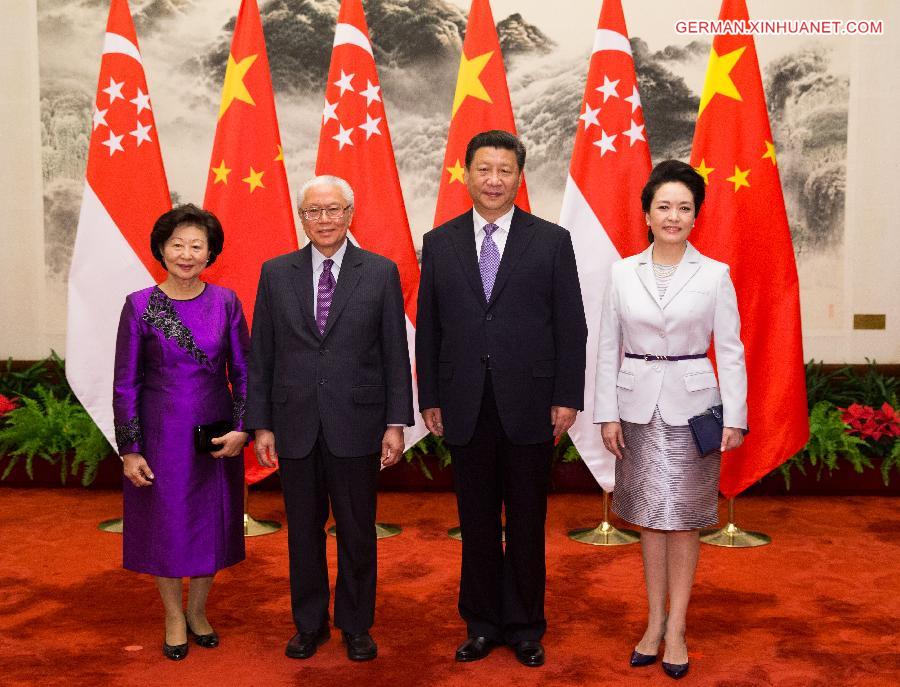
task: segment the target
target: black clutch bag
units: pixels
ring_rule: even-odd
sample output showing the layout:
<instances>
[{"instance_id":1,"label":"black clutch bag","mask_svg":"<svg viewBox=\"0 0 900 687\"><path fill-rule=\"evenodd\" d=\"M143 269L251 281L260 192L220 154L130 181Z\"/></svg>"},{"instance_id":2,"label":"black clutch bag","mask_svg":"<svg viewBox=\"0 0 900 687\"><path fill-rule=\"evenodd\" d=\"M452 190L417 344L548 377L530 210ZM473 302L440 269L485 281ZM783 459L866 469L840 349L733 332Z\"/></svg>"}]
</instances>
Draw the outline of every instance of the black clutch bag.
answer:
<instances>
[{"instance_id":1,"label":"black clutch bag","mask_svg":"<svg viewBox=\"0 0 900 687\"><path fill-rule=\"evenodd\" d=\"M710 408L705 412L687 419L695 443L701 456L705 456L720 449L723 435L723 405L718 405Z\"/></svg>"},{"instance_id":2,"label":"black clutch bag","mask_svg":"<svg viewBox=\"0 0 900 687\"><path fill-rule=\"evenodd\" d=\"M194 445L197 453L208 453L219 450L221 445L212 444L212 439L220 437L232 431L232 422L229 420L222 420L212 423L194 426Z\"/></svg>"}]
</instances>

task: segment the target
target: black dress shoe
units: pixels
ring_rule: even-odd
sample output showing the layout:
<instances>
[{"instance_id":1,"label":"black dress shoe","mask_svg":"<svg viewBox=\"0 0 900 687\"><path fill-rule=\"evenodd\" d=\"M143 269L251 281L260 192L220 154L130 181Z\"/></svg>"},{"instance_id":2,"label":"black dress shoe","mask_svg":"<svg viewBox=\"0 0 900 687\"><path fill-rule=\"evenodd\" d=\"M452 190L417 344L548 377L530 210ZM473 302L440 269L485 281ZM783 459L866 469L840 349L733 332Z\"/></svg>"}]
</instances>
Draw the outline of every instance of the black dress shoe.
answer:
<instances>
[{"instance_id":1,"label":"black dress shoe","mask_svg":"<svg viewBox=\"0 0 900 687\"><path fill-rule=\"evenodd\" d=\"M377 646L371 636L368 632L358 633L350 633L342 630L343 641L346 645L348 659L352 661L367 661L376 658L377 654Z\"/></svg>"},{"instance_id":2,"label":"black dress shoe","mask_svg":"<svg viewBox=\"0 0 900 687\"><path fill-rule=\"evenodd\" d=\"M529 667L538 667L543 665L545 661L545 655L543 647L540 641L534 640L523 640L513 645L514 650L517 660L523 665Z\"/></svg>"},{"instance_id":3,"label":"black dress shoe","mask_svg":"<svg viewBox=\"0 0 900 687\"><path fill-rule=\"evenodd\" d=\"M689 663L679 664L673 664L663 661L661 664L664 672L670 677L674 679L681 679L688 673Z\"/></svg>"},{"instance_id":4,"label":"black dress shoe","mask_svg":"<svg viewBox=\"0 0 900 687\"><path fill-rule=\"evenodd\" d=\"M289 658L305 659L309 658L315 654L318 646L326 642L330 637L330 630L327 623L322 625L318 631L300 632L296 633L289 641L284 654Z\"/></svg>"},{"instance_id":5,"label":"black dress shoe","mask_svg":"<svg viewBox=\"0 0 900 687\"><path fill-rule=\"evenodd\" d=\"M164 641L163 644L163 653L166 658L175 661L183 660L187 656L189 647L188 643L186 642L182 644L174 645L170 645Z\"/></svg>"},{"instance_id":6,"label":"black dress shoe","mask_svg":"<svg viewBox=\"0 0 900 687\"><path fill-rule=\"evenodd\" d=\"M634 649L630 658L630 667L642 667L651 665L657 661L657 655L651 655L643 654Z\"/></svg>"},{"instance_id":7,"label":"black dress shoe","mask_svg":"<svg viewBox=\"0 0 900 687\"><path fill-rule=\"evenodd\" d=\"M188 636L193 637L195 643L204 648L216 648L219 644L219 635L214 631L207 634L198 634L192 630L189 622L185 619Z\"/></svg>"},{"instance_id":8,"label":"black dress shoe","mask_svg":"<svg viewBox=\"0 0 900 687\"><path fill-rule=\"evenodd\" d=\"M470 637L461 645L456 649L455 660L458 662L467 662L476 661L485 658L497 644L494 640L488 638L483 636Z\"/></svg>"}]
</instances>

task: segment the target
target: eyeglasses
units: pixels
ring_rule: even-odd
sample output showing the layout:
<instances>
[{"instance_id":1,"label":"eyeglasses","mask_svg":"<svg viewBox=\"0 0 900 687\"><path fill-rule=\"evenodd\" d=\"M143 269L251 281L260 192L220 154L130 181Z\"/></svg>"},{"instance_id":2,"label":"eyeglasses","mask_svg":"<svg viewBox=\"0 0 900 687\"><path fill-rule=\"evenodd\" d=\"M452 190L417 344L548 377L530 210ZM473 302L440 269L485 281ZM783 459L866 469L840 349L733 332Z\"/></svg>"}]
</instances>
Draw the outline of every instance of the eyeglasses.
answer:
<instances>
[{"instance_id":1,"label":"eyeglasses","mask_svg":"<svg viewBox=\"0 0 900 687\"><path fill-rule=\"evenodd\" d=\"M320 219L323 213L328 219L338 219L344 216L345 213L352 208L352 204L344 207L338 206L331 206L323 208L312 207L300 209L300 214L305 221L316 221Z\"/></svg>"}]
</instances>

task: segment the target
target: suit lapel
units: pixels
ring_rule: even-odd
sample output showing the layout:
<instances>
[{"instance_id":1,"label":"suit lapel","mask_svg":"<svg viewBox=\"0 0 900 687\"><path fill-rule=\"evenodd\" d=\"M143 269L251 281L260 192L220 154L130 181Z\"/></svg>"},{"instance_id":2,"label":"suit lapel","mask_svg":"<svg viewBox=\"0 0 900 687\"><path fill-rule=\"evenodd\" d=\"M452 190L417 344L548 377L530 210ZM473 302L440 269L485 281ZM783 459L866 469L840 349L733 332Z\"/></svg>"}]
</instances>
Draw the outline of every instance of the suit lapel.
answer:
<instances>
[{"instance_id":1,"label":"suit lapel","mask_svg":"<svg viewBox=\"0 0 900 687\"><path fill-rule=\"evenodd\" d=\"M347 304L361 277L363 260L361 252L347 238L347 246L340 270L325 328L323 338L327 337L344 308Z\"/></svg>"},{"instance_id":2,"label":"suit lapel","mask_svg":"<svg viewBox=\"0 0 900 687\"><path fill-rule=\"evenodd\" d=\"M700 267L700 253L689 243L687 243L685 253L676 270L667 288L664 296L660 303L660 307L664 309L698 271Z\"/></svg>"},{"instance_id":3,"label":"suit lapel","mask_svg":"<svg viewBox=\"0 0 900 687\"><path fill-rule=\"evenodd\" d=\"M314 293L312 283L313 278L312 267L311 244L307 244L304 248L297 252L293 266L296 271L292 283L300 304L300 309L308 327L317 337L321 336L315 321L314 308Z\"/></svg>"},{"instance_id":4,"label":"suit lapel","mask_svg":"<svg viewBox=\"0 0 900 687\"><path fill-rule=\"evenodd\" d=\"M513 216L509 232L491 296L490 303L494 303L503 289L515 267L524 254L535 233L533 217L516 207Z\"/></svg>"},{"instance_id":5,"label":"suit lapel","mask_svg":"<svg viewBox=\"0 0 900 687\"><path fill-rule=\"evenodd\" d=\"M639 255L636 267L636 272L639 279L647 291L654 303L660 304L655 278L652 269L652 244Z\"/></svg>"},{"instance_id":6,"label":"suit lapel","mask_svg":"<svg viewBox=\"0 0 900 687\"><path fill-rule=\"evenodd\" d=\"M480 274L474 236L474 222L472 212L470 211L457 218L449 229L450 235L463 271L467 281L484 309L487 305Z\"/></svg>"}]
</instances>

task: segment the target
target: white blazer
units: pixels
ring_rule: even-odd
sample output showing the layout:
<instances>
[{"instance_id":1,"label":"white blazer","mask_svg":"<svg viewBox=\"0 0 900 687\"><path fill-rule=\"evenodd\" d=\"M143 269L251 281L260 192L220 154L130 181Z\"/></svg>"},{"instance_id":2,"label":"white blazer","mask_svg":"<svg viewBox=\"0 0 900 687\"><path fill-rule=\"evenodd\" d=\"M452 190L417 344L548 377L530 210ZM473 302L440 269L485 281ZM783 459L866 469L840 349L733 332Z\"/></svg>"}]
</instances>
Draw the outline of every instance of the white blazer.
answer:
<instances>
[{"instance_id":1,"label":"white blazer","mask_svg":"<svg viewBox=\"0 0 900 687\"><path fill-rule=\"evenodd\" d=\"M727 265L703 256L688 242L685 254L670 281L664 297L660 300L652 266L652 245L641 253L616 262L612 266L600 321L595 390L594 422L623 421L648 424L657 405L664 421L670 425L687 425L688 418L720 403L724 406L724 423L726 427L747 428L747 381L736 296ZM624 352L657 355L704 354L708 349L713 336L719 381L709 357L679 361L648 361L622 357Z\"/></svg>"}]
</instances>

